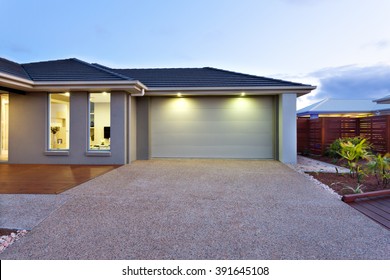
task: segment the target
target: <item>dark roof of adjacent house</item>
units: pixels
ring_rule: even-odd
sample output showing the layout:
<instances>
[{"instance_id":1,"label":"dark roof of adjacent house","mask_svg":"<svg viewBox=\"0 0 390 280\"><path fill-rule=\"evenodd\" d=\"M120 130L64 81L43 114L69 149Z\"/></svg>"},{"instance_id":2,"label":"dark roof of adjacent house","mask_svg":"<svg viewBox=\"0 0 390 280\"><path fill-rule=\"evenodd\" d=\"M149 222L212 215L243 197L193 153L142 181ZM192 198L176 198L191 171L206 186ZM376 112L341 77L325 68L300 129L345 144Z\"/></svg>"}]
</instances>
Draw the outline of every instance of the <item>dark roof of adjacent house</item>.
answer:
<instances>
[{"instance_id":1,"label":"dark roof of adjacent house","mask_svg":"<svg viewBox=\"0 0 390 280\"><path fill-rule=\"evenodd\" d=\"M390 104L376 104L371 100L361 99L333 99L329 98L310 105L297 111L297 115L300 116L312 115L321 114L330 114L353 113L372 113L378 111L384 111L390 110Z\"/></svg>"},{"instance_id":2,"label":"dark roof of adjacent house","mask_svg":"<svg viewBox=\"0 0 390 280\"><path fill-rule=\"evenodd\" d=\"M0 57L0 71L5 73L8 74L16 76L20 78L29 79L30 81L30 77L21 65L17 63Z\"/></svg>"},{"instance_id":3,"label":"dark roof of adjacent house","mask_svg":"<svg viewBox=\"0 0 390 280\"><path fill-rule=\"evenodd\" d=\"M67 59L50 61L21 64L21 65L29 75L33 81L48 82L53 81L110 81L133 80L113 72L112 72L80 60L73 58Z\"/></svg>"},{"instance_id":4,"label":"dark roof of adjacent house","mask_svg":"<svg viewBox=\"0 0 390 280\"><path fill-rule=\"evenodd\" d=\"M245 74L229 71L208 67L202 68L167 68L145 69L110 69L113 71L140 81L148 87L162 88L199 87L235 87L239 88L252 87L280 87L303 86L309 86L303 84L263 77Z\"/></svg>"}]
</instances>

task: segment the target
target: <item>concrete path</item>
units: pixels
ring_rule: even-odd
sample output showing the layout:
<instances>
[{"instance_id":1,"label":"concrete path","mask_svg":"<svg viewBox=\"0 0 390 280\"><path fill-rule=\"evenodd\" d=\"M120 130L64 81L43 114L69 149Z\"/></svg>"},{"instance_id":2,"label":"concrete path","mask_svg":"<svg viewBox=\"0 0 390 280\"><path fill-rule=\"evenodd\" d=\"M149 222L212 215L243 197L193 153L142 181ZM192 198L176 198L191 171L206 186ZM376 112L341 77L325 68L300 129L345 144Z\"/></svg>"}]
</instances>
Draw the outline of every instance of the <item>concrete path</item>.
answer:
<instances>
[{"instance_id":1,"label":"concrete path","mask_svg":"<svg viewBox=\"0 0 390 280\"><path fill-rule=\"evenodd\" d=\"M0 254L0 259L390 259L390 232L339 200L333 195L314 184L301 174L276 161L204 160L151 160L137 162L117 169L57 196L64 197L63 203L57 207L27 235Z\"/></svg>"},{"instance_id":2,"label":"concrete path","mask_svg":"<svg viewBox=\"0 0 390 280\"><path fill-rule=\"evenodd\" d=\"M297 158L297 164L291 165L293 168L299 171L304 172L320 172L337 173L335 172L344 173L349 173L350 171L348 168L342 167L332 164L327 163L313 159L306 157L298 155Z\"/></svg>"}]
</instances>

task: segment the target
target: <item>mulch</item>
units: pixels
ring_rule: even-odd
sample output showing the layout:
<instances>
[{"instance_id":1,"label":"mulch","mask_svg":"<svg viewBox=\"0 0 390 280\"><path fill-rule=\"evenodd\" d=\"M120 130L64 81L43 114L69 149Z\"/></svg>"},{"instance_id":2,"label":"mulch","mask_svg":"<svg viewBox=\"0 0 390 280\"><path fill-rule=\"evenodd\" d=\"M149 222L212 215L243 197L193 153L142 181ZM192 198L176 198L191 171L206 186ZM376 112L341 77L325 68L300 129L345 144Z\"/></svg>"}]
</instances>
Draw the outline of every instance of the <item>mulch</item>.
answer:
<instances>
[{"instance_id":1,"label":"mulch","mask_svg":"<svg viewBox=\"0 0 390 280\"><path fill-rule=\"evenodd\" d=\"M339 194L342 195L355 193L350 188L356 189L360 183L363 192L368 192L382 190L390 188L390 184L384 186L380 181L379 185L377 178L372 174L366 174L359 184L356 176L353 179L349 173L330 173L310 172L306 172L319 181L327 185ZM307 156L310 158L324 162L348 168L347 160L342 159L337 159L331 158L324 156ZM368 162L364 160L360 160L359 163L363 165Z\"/></svg>"},{"instance_id":2,"label":"mulch","mask_svg":"<svg viewBox=\"0 0 390 280\"><path fill-rule=\"evenodd\" d=\"M307 172L312 176L319 181L327 185L339 194L342 195L355 193L347 187L350 187L354 189L358 186L357 178L352 178L349 173L345 174L346 173L325 173ZM367 192L388 189L390 188L390 183L386 187L382 184L378 184L376 177L373 175L369 175L364 177L360 184L363 192Z\"/></svg>"},{"instance_id":3,"label":"mulch","mask_svg":"<svg viewBox=\"0 0 390 280\"><path fill-rule=\"evenodd\" d=\"M10 235L13 231L15 233L18 231L15 229L6 229L0 228L0 236L6 235Z\"/></svg>"}]
</instances>

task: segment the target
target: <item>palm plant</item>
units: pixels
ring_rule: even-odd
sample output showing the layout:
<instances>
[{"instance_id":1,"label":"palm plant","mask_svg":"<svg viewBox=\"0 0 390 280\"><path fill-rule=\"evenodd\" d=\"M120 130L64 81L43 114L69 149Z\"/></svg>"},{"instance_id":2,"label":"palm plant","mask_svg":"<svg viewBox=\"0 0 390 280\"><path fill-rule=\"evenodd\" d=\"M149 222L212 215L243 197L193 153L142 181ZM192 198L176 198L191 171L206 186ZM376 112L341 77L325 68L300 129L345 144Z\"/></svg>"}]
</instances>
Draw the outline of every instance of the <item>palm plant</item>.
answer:
<instances>
[{"instance_id":1,"label":"palm plant","mask_svg":"<svg viewBox=\"0 0 390 280\"><path fill-rule=\"evenodd\" d=\"M383 156L381 154L375 155L377 156L372 156L370 161L367 165L368 169L374 174L377 180L379 186L382 181L382 184L386 186L387 185L390 178L390 154L388 153Z\"/></svg>"}]
</instances>

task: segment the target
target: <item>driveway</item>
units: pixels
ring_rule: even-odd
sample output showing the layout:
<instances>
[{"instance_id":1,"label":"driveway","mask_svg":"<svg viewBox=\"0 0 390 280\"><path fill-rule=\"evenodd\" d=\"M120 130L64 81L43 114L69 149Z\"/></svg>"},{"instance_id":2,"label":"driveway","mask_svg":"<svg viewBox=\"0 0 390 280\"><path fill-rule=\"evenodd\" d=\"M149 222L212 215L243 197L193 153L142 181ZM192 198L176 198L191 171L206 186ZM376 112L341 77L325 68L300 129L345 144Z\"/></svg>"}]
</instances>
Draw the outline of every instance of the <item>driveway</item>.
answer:
<instances>
[{"instance_id":1,"label":"driveway","mask_svg":"<svg viewBox=\"0 0 390 280\"><path fill-rule=\"evenodd\" d=\"M116 169L57 196L64 198L52 212L23 238L14 244L0 255L0 259L390 259L390 232L341 201L334 195L315 185L303 175L276 161L210 160L151 160L137 162Z\"/></svg>"}]
</instances>

